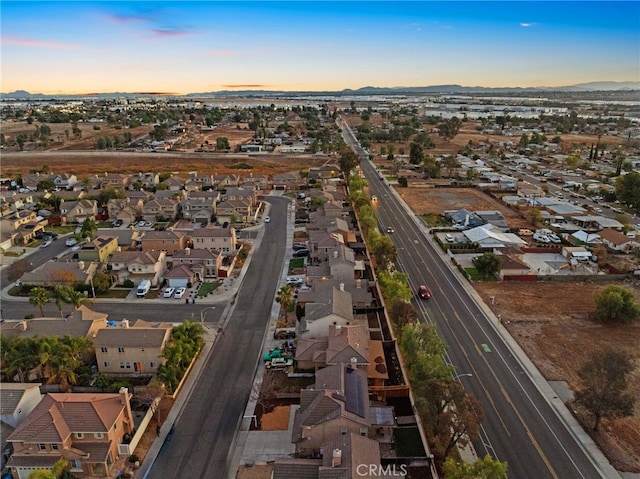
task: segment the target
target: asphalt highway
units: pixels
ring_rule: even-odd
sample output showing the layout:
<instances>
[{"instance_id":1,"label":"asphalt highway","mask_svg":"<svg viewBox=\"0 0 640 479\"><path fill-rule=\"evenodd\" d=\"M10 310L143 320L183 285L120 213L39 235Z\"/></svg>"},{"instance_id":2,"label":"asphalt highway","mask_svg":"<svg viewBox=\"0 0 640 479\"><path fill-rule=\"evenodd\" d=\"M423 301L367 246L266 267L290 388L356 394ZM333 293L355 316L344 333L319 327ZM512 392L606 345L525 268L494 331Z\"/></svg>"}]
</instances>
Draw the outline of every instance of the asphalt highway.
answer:
<instances>
[{"instance_id":1,"label":"asphalt highway","mask_svg":"<svg viewBox=\"0 0 640 479\"><path fill-rule=\"evenodd\" d=\"M370 194L378 197L374 204L382 232L390 225L396 230L390 236L397 249L398 268L408 274L410 286L414 291L419 284L427 284L434 294L430 300L415 300L415 305L424 321L435 324L442 338L448 346L447 361L456 368L457 376L467 391L475 395L483 404L486 418L482 426L480 438L473 443L479 457L489 454L496 459L508 462L508 474L510 478L591 478L604 477L556 411L542 394L484 312L467 290L471 286L459 280L444 262L448 260L426 239L423 231L403 206L369 161L363 161L361 165L369 184Z\"/></svg>"}]
</instances>

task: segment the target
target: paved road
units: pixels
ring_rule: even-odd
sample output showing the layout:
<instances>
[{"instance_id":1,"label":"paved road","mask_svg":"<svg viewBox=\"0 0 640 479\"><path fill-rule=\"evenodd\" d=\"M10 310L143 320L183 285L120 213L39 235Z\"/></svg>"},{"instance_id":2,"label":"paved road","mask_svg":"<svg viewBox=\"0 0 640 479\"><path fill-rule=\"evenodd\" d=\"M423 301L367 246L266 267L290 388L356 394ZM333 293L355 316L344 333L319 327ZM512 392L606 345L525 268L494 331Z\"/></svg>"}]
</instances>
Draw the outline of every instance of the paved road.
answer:
<instances>
[{"instance_id":1,"label":"paved road","mask_svg":"<svg viewBox=\"0 0 640 479\"><path fill-rule=\"evenodd\" d=\"M542 395L484 313L476 304L465 289L468 285L460 283L443 262L441 255L424 237L423 232L407 214L386 183L382 181L370 162L364 161L362 166L370 186L370 193L378 197L376 208L382 232L390 225L396 229L391 238L398 249L398 267L409 275L411 288L416 288L418 284L428 284L433 292L433 299L415 303L425 320L436 324L440 334L448 346L447 360L455 367L466 390L474 394L483 404L486 416L479 439L474 445L479 456L489 455L508 463L509 478L591 478L602 477L573 435Z\"/></svg>"},{"instance_id":2,"label":"paved road","mask_svg":"<svg viewBox=\"0 0 640 479\"><path fill-rule=\"evenodd\" d=\"M271 197L267 200L272 204L270 214L271 222L265 225L265 233L260 244L254 252L237 297L235 307L222 335L220 335L194 388L174 426L172 435L165 443L147 477L155 479L174 479L178 477L201 478L227 477L228 461L231 457L230 451L250 393L254 373L260 357L265 330L270 320L274 298L282 270L286 244L287 199Z\"/></svg>"}]
</instances>

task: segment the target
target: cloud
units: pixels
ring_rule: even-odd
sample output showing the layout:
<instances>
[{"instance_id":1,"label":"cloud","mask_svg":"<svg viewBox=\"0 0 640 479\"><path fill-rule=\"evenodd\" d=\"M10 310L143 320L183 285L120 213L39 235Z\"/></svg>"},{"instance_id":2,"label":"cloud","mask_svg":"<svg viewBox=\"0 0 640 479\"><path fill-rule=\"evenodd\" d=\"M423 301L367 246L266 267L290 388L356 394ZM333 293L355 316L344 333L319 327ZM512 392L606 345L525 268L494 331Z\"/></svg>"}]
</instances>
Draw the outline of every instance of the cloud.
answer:
<instances>
[{"instance_id":1,"label":"cloud","mask_svg":"<svg viewBox=\"0 0 640 479\"><path fill-rule=\"evenodd\" d=\"M529 28L534 26L538 24L535 23L520 23L520 26L524 28Z\"/></svg>"},{"instance_id":2,"label":"cloud","mask_svg":"<svg viewBox=\"0 0 640 479\"><path fill-rule=\"evenodd\" d=\"M102 16L110 22L121 24L125 24L145 22L151 21L153 19L150 17L145 15L135 14L111 14L107 13Z\"/></svg>"},{"instance_id":3,"label":"cloud","mask_svg":"<svg viewBox=\"0 0 640 479\"><path fill-rule=\"evenodd\" d=\"M193 36L193 34L188 31L175 28L152 28L151 32L153 36L163 38L167 38L188 37Z\"/></svg>"},{"instance_id":4,"label":"cloud","mask_svg":"<svg viewBox=\"0 0 640 479\"><path fill-rule=\"evenodd\" d=\"M20 37L2 37L1 42L4 45L25 46L30 47L34 47L58 49L76 49L80 48L80 45L44 40L40 40L32 38Z\"/></svg>"},{"instance_id":5,"label":"cloud","mask_svg":"<svg viewBox=\"0 0 640 479\"><path fill-rule=\"evenodd\" d=\"M237 50L227 49L211 49L213 50L208 50L205 52L207 55L216 56L228 56L237 55L241 53L241 52Z\"/></svg>"},{"instance_id":6,"label":"cloud","mask_svg":"<svg viewBox=\"0 0 640 479\"><path fill-rule=\"evenodd\" d=\"M233 84L229 85L221 85L225 88L236 89L254 89L259 88L261 89L268 88L268 85L256 84Z\"/></svg>"}]
</instances>

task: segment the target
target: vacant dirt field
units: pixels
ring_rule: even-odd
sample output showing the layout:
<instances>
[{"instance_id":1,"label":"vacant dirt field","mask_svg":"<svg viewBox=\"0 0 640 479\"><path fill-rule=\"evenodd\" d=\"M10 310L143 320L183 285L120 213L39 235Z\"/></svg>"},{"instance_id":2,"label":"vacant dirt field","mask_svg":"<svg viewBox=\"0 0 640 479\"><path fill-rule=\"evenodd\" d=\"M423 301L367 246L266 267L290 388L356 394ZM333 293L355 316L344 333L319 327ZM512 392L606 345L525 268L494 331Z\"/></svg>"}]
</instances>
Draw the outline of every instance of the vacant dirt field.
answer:
<instances>
[{"instance_id":1,"label":"vacant dirt field","mask_svg":"<svg viewBox=\"0 0 640 479\"><path fill-rule=\"evenodd\" d=\"M510 208L490 196L475 188L436 188L425 186L413 186L405 188L396 186L398 192L413 211L420 215L427 214L439 214L443 211L460 209L464 208L470 211L479 210L498 210L502 212L509 227L514 228L528 228L532 226L527 219L522 217L520 212Z\"/></svg>"}]
</instances>

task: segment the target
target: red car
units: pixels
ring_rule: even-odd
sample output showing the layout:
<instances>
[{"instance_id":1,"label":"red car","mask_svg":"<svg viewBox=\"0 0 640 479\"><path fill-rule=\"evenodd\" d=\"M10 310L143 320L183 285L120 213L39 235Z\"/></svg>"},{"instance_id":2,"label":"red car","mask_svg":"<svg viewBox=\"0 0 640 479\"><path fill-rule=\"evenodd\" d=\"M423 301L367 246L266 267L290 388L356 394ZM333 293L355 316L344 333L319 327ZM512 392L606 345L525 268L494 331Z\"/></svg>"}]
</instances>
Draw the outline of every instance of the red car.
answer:
<instances>
[{"instance_id":1,"label":"red car","mask_svg":"<svg viewBox=\"0 0 640 479\"><path fill-rule=\"evenodd\" d=\"M428 299L430 298L432 293L428 286L424 285L420 285L418 288L417 293L419 297L424 299Z\"/></svg>"}]
</instances>

